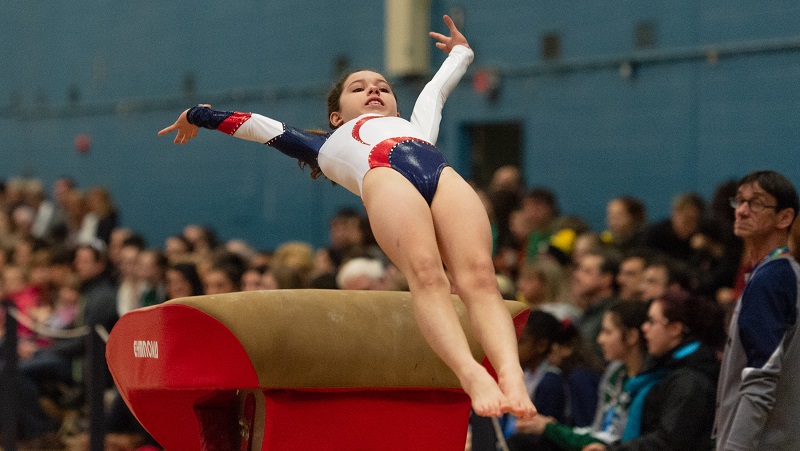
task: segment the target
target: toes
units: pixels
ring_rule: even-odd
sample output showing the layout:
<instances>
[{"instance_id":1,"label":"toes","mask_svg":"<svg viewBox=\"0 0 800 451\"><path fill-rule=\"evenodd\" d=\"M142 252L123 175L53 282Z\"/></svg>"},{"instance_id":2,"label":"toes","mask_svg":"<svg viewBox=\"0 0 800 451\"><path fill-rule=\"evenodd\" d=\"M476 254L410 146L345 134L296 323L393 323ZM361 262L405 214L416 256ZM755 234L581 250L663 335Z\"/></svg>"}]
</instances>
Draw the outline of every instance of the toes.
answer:
<instances>
[{"instance_id":1,"label":"toes","mask_svg":"<svg viewBox=\"0 0 800 451\"><path fill-rule=\"evenodd\" d=\"M511 403L506 411L511 413L518 417L527 419L531 418L537 414L537 412L533 404L526 400L522 400Z\"/></svg>"},{"instance_id":2,"label":"toes","mask_svg":"<svg viewBox=\"0 0 800 451\"><path fill-rule=\"evenodd\" d=\"M480 402L473 404L473 409L477 415L485 417L501 417L504 413L509 411L508 407L508 403L502 400L492 400L494 401L485 404Z\"/></svg>"}]
</instances>

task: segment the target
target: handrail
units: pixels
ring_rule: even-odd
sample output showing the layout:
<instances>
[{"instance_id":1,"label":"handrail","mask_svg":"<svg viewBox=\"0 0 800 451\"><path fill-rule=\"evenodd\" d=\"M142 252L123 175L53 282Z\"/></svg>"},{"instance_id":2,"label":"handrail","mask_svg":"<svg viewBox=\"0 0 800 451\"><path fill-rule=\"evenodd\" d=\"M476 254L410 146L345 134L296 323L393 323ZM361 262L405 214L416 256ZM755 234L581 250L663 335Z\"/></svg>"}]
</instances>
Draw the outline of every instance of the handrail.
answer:
<instances>
[{"instance_id":1,"label":"handrail","mask_svg":"<svg viewBox=\"0 0 800 451\"><path fill-rule=\"evenodd\" d=\"M85 337L90 332L90 328L87 326L81 326L71 329L55 329L47 327L37 323L14 306L9 306L8 313L22 325L27 328L46 338L50 338L65 339Z\"/></svg>"},{"instance_id":2,"label":"handrail","mask_svg":"<svg viewBox=\"0 0 800 451\"><path fill-rule=\"evenodd\" d=\"M103 398L106 379L105 345L109 337L109 332L102 324L96 324L91 327L86 325L66 330L50 328L37 323L18 309L11 300L2 300L2 307L6 314L6 338L3 343L3 349L5 364L2 369L0 389L0 415L2 419L0 439L0 447L8 451L16 451L17 428L21 407L18 396L17 325L22 325L43 337L61 339L80 338L85 337L85 344L88 373L86 379L90 426L90 450L99 451L104 447L105 426Z\"/></svg>"}]
</instances>

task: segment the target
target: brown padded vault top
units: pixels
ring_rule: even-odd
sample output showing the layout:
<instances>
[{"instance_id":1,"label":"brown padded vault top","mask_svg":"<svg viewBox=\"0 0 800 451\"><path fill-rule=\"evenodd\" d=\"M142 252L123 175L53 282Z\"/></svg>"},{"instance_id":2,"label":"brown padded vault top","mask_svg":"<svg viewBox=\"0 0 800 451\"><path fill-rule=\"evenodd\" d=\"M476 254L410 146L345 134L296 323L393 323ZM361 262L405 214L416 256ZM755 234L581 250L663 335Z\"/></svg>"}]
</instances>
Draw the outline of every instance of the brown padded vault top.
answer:
<instances>
[{"instance_id":1,"label":"brown padded vault top","mask_svg":"<svg viewBox=\"0 0 800 451\"><path fill-rule=\"evenodd\" d=\"M415 322L410 292L326 290L270 290L210 295L175 299L162 305L182 304L205 312L226 326L238 339L250 357L262 388L316 388L413 387L460 388L457 378L424 341ZM485 358L483 352L470 332L465 308L456 295L452 300L467 336L473 356L480 362ZM512 318L526 311L526 305L513 301L505 301Z\"/></svg>"}]
</instances>

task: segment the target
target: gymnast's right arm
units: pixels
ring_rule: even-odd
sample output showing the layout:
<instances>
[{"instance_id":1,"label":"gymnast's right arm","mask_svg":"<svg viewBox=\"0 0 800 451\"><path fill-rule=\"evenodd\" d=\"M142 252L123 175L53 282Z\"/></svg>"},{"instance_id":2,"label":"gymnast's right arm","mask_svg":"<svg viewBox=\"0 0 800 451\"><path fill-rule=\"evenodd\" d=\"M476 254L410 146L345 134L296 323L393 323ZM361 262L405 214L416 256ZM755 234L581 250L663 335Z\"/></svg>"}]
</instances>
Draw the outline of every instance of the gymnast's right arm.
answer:
<instances>
[{"instance_id":1,"label":"gymnast's right arm","mask_svg":"<svg viewBox=\"0 0 800 451\"><path fill-rule=\"evenodd\" d=\"M199 105L183 112L175 123L159 132L159 137L173 131L177 132L174 142L178 144L185 144L191 139L195 138L199 127L217 130L238 138L263 143L275 148L285 154L313 167L318 167L317 156L320 148L326 141L327 135L322 136L296 129L277 121L258 114L213 110L207 105Z\"/></svg>"}]
</instances>

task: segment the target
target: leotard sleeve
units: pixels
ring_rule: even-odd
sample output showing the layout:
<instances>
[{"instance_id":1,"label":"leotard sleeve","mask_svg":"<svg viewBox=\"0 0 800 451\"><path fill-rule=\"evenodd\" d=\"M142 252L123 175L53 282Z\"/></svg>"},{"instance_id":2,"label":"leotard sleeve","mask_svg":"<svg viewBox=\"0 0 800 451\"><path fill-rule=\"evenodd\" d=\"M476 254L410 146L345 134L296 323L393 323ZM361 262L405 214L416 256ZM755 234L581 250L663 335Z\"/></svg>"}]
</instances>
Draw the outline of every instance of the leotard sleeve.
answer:
<instances>
[{"instance_id":1,"label":"leotard sleeve","mask_svg":"<svg viewBox=\"0 0 800 451\"><path fill-rule=\"evenodd\" d=\"M434 144L438 137L442 109L447 98L465 73L474 56L472 50L464 46L458 45L453 48L444 62L432 79L428 82L415 103L410 122L420 129L428 141Z\"/></svg>"},{"instance_id":2,"label":"leotard sleeve","mask_svg":"<svg viewBox=\"0 0 800 451\"><path fill-rule=\"evenodd\" d=\"M187 120L193 125L223 132L233 137L266 144L293 158L297 159L313 167L318 167L317 158L320 147L325 143L328 135L318 135L297 129L270 118L258 114L227 111L218 111L205 107L198 106L190 109L187 113Z\"/></svg>"}]
</instances>

